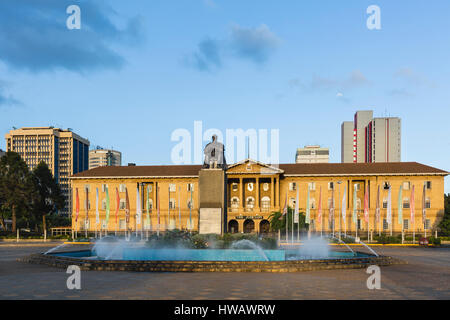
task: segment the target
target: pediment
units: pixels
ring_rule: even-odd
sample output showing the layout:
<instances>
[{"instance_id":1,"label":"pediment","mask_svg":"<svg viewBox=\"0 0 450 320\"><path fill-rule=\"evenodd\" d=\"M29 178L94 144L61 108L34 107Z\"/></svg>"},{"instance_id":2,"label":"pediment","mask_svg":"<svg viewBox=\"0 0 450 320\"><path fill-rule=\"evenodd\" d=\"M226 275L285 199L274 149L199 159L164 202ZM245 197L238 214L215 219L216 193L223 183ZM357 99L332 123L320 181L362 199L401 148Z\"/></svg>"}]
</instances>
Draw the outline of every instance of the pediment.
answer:
<instances>
[{"instance_id":1,"label":"pediment","mask_svg":"<svg viewBox=\"0 0 450 320\"><path fill-rule=\"evenodd\" d=\"M284 171L274 166L268 165L255 160L247 159L240 162L230 165L228 165L227 174L280 174L284 172Z\"/></svg>"}]
</instances>

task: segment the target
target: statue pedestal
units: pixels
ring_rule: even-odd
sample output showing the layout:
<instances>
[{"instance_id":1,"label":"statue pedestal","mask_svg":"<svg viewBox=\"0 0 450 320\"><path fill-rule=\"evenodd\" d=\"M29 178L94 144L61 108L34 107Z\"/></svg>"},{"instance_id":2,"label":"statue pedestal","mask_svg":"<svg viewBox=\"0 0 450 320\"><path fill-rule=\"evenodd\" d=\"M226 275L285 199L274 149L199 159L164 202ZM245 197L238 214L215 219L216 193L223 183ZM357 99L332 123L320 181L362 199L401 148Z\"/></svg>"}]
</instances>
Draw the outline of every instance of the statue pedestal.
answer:
<instances>
[{"instance_id":1,"label":"statue pedestal","mask_svg":"<svg viewBox=\"0 0 450 320\"><path fill-rule=\"evenodd\" d=\"M199 173L199 206L200 210L199 215L199 233L202 234L212 233L219 234L223 234L226 230L226 178L225 171L221 169L202 169Z\"/></svg>"}]
</instances>

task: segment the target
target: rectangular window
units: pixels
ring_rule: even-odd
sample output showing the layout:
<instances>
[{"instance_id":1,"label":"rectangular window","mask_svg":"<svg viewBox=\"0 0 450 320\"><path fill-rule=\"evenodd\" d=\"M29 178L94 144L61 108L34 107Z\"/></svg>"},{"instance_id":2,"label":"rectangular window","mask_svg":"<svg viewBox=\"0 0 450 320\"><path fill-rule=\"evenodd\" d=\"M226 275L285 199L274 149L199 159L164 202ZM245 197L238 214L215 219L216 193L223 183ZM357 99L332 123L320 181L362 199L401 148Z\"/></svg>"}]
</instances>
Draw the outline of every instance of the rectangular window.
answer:
<instances>
[{"instance_id":1,"label":"rectangular window","mask_svg":"<svg viewBox=\"0 0 450 320\"><path fill-rule=\"evenodd\" d=\"M388 190L390 186L389 182L384 182L383 187L384 190Z\"/></svg>"},{"instance_id":2,"label":"rectangular window","mask_svg":"<svg viewBox=\"0 0 450 320\"><path fill-rule=\"evenodd\" d=\"M406 199L403 199L403 208L405 209L409 209L410 207L410 203L408 198L404 198Z\"/></svg>"},{"instance_id":3,"label":"rectangular window","mask_svg":"<svg viewBox=\"0 0 450 320\"><path fill-rule=\"evenodd\" d=\"M431 203L430 198L426 198L425 203L425 207L426 209L430 209L431 207Z\"/></svg>"},{"instance_id":4,"label":"rectangular window","mask_svg":"<svg viewBox=\"0 0 450 320\"><path fill-rule=\"evenodd\" d=\"M119 222L119 229L121 230L125 230L126 228L126 223L125 219L120 219Z\"/></svg>"},{"instance_id":5,"label":"rectangular window","mask_svg":"<svg viewBox=\"0 0 450 320\"><path fill-rule=\"evenodd\" d=\"M192 183L188 183L187 186L187 191L191 192L189 191L192 191L193 193L194 189L194 184ZM233 186L233 191L236 191L237 189L237 183L236 186L236 190L234 190L234 183Z\"/></svg>"},{"instance_id":6,"label":"rectangular window","mask_svg":"<svg viewBox=\"0 0 450 320\"><path fill-rule=\"evenodd\" d=\"M122 210L126 208L126 200L124 199L120 199L119 205L119 209L123 209Z\"/></svg>"},{"instance_id":7,"label":"rectangular window","mask_svg":"<svg viewBox=\"0 0 450 320\"><path fill-rule=\"evenodd\" d=\"M329 182L328 185L328 190L333 190L334 188L334 182Z\"/></svg>"},{"instance_id":8,"label":"rectangular window","mask_svg":"<svg viewBox=\"0 0 450 320\"><path fill-rule=\"evenodd\" d=\"M176 203L175 199L170 199L169 204L169 208L171 209L175 209L176 205Z\"/></svg>"},{"instance_id":9,"label":"rectangular window","mask_svg":"<svg viewBox=\"0 0 450 320\"><path fill-rule=\"evenodd\" d=\"M428 230L429 230L431 225L430 224L430 219L426 219L425 221L424 228Z\"/></svg>"},{"instance_id":10,"label":"rectangular window","mask_svg":"<svg viewBox=\"0 0 450 320\"><path fill-rule=\"evenodd\" d=\"M84 189L88 191L89 193L91 191L90 184L85 184L84 187Z\"/></svg>"},{"instance_id":11,"label":"rectangular window","mask_svg":"<svg viewBox=\"0 0 450 320\"><path fill-rule=\"evenodd\" d=\"M172 192L176 192L176 184L171 184L173 183L169 184L169 191Z\"/></svg>"},{"instance_id":12,"label":"rectangular window","mask_svg":"<svg viewBox=\"0 0 450 320\"><path fill-rule=\"evenodd\" d=\"M296 183L294 182L290 182L289 185L289 190L291 191L295 191L296 189Z\"/></svg>"},{"instance_id":13,"label":"rectangular window","mask_svg":"<svg viewBox=\"0 0 450 320\"><path fill-rule=\"evenodd\" d=\"M355 189L356 187L356 191L360 191L360 183L355 183L354 186Z\"/></svg>"},{"instance_id":14,"label":"rectangular window","mask_svg":"<svg viewBox=\"0 0 450 320\"><path fill-rule=\"evenodd\" d=\"M386 219L383 219L383 230L388 230L389 229L389 225Z\"/></svg>"},{"instance_id":15,"label":"rectangular window","mask_svg":"<svg viewBox=\"0 0 450 320\"><path fill-rule=\"evenodd\" d=\"M315 189L315 182L311 182L307 184L309 185L308 186L309 190L314 191Z\"/></svg>"},{"instance_id":16,"label":"rectangular window","mask_svg":"<svg viewBox=\"0 0 450 320\"><path fill-rule=\"evenodd\" d=\"M404 230L408 230L409 228L409 221L408 219L404 219L403 222L403 226Z\"/></svg>"},{"instance_id":17,"label":"rectangular window","mask_svg":"<svg viewBox=\"0 0 450 320\"><path fill-rule=\"evenodd\" d=\"M361 228L361 219L357 219L357 225L359 231Z\"/></svg>"},{"instance_id":18,"label":"rectangular window","mask_svg":"<svg viewBox=\"0 0 450 320\"><path fill-rule=\"evenodd\" d=\"M431 181L425 181L426 189L429 190L431 189L432 185Z\"/></svg>"},{"instance_id":19,"label":"rectangular window","mask_svg":"<svg viewBox=\"0 0 450 320\"><path fill-rule=\"evenodd\" d=\"M126 192L126 185L124 184L120 184L119 187L119 192Z\"/></svg>"},{"instance_id":20,"label":"rectangular window","mask_svg":"<svg viewBox=\"0 0 450 320\"><path fill-rule=\"evenodd\" d=\"M410 183L408 180L407 182L403 182L403 189L405 190L409 190L410 188Z\"/></svg>"},{"instance_id":21,"label":"rectangular window","mask_svg":"<svg viewBox=\"0 0 450 320\"><path fill-rule=\"evenodd\" d=\"M106 184L102 184L102 192L106 192L106 189L107 185Z\"/></svg>"},{"instance_id":22,"label":"rectangular window","mask_svg":"<svg viewBox=\"0 0 450 320\"><path fill-rule=\"evenodd\" d=\"M232 183L232 191L238 191L238 184L236 183Z\"/></svg>"},{"instance_id":23,"label":"rectangular window","mask_svg":"<svg viewBox=\"0 0 450 320\"><path fill-rule=\"evenodd\" d=\"M383 202L383 209L387 209L388 203L387 199L384 199Z\"/></svg>"}]
</instances>

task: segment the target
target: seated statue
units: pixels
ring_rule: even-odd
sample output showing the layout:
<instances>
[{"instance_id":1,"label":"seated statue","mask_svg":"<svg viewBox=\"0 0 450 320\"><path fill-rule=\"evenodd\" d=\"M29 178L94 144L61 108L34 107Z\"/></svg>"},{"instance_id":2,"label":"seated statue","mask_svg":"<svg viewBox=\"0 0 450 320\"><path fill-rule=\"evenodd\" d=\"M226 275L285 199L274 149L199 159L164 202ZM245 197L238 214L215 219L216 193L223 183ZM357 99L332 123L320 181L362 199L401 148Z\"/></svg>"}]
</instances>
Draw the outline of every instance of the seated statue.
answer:
<instances>
[{"instance_id":1,"label":"seated statue","mask_svg":"<svg viewBox=\"0 0 450 320\"><path fill-rule=\"evenodd\" d=\"M212 169L219 168L226 169L226 162L224 154L225 149L223 144L217 141L217 135L213 135L211 142L205 146L204 151L205 158L204 159L203 168L214 168Z\"/></svg>"}]
</instances>

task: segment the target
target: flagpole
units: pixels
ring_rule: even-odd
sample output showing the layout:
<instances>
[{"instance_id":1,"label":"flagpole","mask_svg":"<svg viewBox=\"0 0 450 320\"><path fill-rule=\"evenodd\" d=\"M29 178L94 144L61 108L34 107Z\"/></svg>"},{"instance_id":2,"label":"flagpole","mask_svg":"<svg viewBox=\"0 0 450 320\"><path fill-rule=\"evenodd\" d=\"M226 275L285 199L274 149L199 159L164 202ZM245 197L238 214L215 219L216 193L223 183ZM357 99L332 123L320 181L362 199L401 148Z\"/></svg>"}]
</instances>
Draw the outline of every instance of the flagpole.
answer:
<instances>
[{"instance_id":1,"label":"flagpole","mask_svg":"<svg viewBox=\"0 0 450 320\"><path fill-rule=\"evenodd\" d=\"M181 192L181 187L179 187L178 201L179 215L179 228L181 232L181 230L181 204L180 196Z\"/></svg>"}]
</instances>

